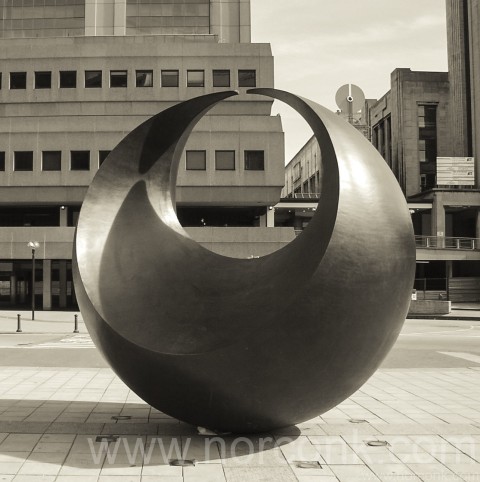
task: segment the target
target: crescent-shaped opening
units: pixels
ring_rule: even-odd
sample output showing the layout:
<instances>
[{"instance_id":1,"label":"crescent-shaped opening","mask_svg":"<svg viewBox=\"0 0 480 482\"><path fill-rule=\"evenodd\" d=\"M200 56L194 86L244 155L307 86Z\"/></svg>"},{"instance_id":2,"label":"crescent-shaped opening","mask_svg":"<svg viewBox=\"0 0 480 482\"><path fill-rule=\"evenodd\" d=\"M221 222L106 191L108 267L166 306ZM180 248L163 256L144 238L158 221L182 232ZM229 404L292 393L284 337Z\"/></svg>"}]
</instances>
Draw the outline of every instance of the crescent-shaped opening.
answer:
<instances>
[{"instance_id":1,"label":"crescent-shaped opening","mask_svg":"<svg viewBox=\"0 0 480 482\"><path fill-rule=\"evenodd\" d=\"M191 354L208 352L238 342L262 326L274 325L280 314L294 302L296 296L307 288L327 249L334 229L339 199L339 173L334 145L324 122L330 113L316 104L288 93L271 89L254 89L250 93L275 97L294 107L309 123L322 148L323 175L320 202L316 212L305 232L285 247L269 255L253 260L230 258L213 253L192 240L181 227L175 214L175 179L181 152L194 125L215 103L236 93L232 92L206 95L177 105L155 116L130 133L112 152L93 181L83 205L77 229L76 246L79 278L85 287L85 293L101 318L122 336L140 346L167 354Z\"/></svg>"}]
</instances>

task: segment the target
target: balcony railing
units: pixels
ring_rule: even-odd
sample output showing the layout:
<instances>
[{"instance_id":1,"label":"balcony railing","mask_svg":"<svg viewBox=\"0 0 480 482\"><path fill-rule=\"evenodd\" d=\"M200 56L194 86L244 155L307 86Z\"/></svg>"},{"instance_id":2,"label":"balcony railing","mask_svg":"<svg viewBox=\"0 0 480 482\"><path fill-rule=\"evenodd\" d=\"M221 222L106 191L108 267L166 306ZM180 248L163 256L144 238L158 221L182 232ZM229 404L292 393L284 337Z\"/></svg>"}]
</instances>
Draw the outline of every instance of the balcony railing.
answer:
<instances>
[{"instance_id":1,"label":"balcony railing","mask_svg":"<svg viewBox=\"0 0 480 482\"><path fill-rule=\"evenodd\" d=\"M319 193L313 192L314 193L308 192L310 193L293 193L293 198L298 199L318 199L320 195Z\"/></svg>"},{"instance_id":2,"label":"balcony railing","mask_svg":"<svg viewBox=\"0 0 480 482\"><path fill-rule=\"evenodd\" d=\"M445 249L470 250L480 250L480 238L454 237L430 236L415 236L416 244L416 248Z\"/></svg>"}]
</instances>

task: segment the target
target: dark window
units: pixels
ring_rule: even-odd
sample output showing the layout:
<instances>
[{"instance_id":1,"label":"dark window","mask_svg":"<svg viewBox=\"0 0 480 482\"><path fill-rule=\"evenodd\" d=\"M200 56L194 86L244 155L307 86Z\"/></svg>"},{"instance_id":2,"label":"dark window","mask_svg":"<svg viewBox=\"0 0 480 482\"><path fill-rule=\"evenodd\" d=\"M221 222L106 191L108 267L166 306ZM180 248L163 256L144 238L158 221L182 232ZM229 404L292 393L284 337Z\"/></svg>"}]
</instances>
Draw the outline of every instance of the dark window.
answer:
<instances>
[{"instance_id":1,"label":"dark window","mask_svg":"<svg viewBox=\"0 0 480 482\"><path fill-rule=\"evenodd\" d=\"M90 168L90 151L71 151L71 162L70 166L71 170L77 170L88 171Z\"/></svg>"},{"instance_id":2,"label":"dark window","mask_svg":"<svg viewBox=\"0 0 480 482\"><path fill-rule=\"evenodd\" d=\"M61 171L61 151L42 151L42 171Z\"/></svg>"},{"instance_id":3,"label":"dark window","mask_svg":"<svg viewBox=\"0 0 480 482\"><path fill-rule=\"evenodd\" d=\"M1 151L0 152L0 171L5 171L5 152Z\"/></svg>"},{"instance_id":4,"label":"dark window","mask_svg":"<svg viewBox=\"0 0 480 482\"><path fill-rule=\"evenodd\" d=\"M35 80L35 89L50 89L51 87L51 72L35 72L34 78Z\"/></svg>"},{"instance_id":5,"label":"dark window","mask_svg":"<svg viewBox=\"0 0 480 482\"><path fill-rule=\"evenodd\" d=\"M27 76L26 72L11 72L10 75L10 89L26 89L26 82Z\"/></svg>"},{"instance_id":6,"label":"dark window","mask_svg":"<svg viewBox=\"0 0 480 482\"><path fill-rule=\"evenodd\" d=\"M85 71L85 87L88 88L101 88L102 86L102 71Z\"/></svg>"},{"instance_id":7,"label":"dark window","mask_svg":"<svg viewBox=\"0 0 480 482\"><path fill-rule=\"evenodd\" d=\"M110 87L127 87L127 71L125 70L115 70L110 71Z\"/></svg>"},{"instance_id":8,"label":"dark window","mask_svg":"<svg viewBox=\"0 0 480 482\"><path fill-rule=\"evenodd\" d=\"M60 71L59 84L60 88L76 88L77 84L77 72L75 71Z\"/></svg>"},{"instance_id":9,"label":"dark window","mask_svg":"<svg viewBox=\"0 0 480 482\"><path fill-rule=\"evenodd\" d=\"M418 149L420 165L420 187L422 191L434 188L436 184L436 169L437 147L437 124L436 120L437 110L437 105L433 104L418 105L417 118L418 116Z\"/></svg>"},{"instance_id":10,"label":"dark window","mask_svg":"<svg viewBox=\"0 0 480 482\"><path fill-rule=\"evenodd\" d=\"M192 150L190 151L186 151L186 170L206 170L206 151L196 150Z\"/></svg>"},{"instance_id":11,"label":"dark window","mask_svg":"<svg viewBox=\"0 0 480 482\"><path fill-rule=\"evenodd\" d=\"M264 170L264 151L256 150L249 150L244 152L245 166L245 170Z\"/></svg>"},{"instance_id":12,"label":"dark window","mask_svg":"<svg viewBox=\"0 0 480 482\"><path fill-rule=\"evenodd\" d=\"M238 73L238 83L239 87L256 87L256 71L254 70L239 70Z\"/></svg>"},{"instance_id":13,"label":"dark window","mask_svg":"<svg viewBox=\"0 0 480 482\"><path fill-rule=\"evenodd\" d=\"M187 87L204 87L204 79L205 75L203 70L188 70L187 73Z\"/></svg>"},{"instance_id":14,"label":"dark window","mask_svg":"<svg viewBox=\"0 0 480 482\"><path fill-rule=\"evenodd\" d=\"M109 150L102 150L100 151L99 152L99 166L101 166L104 161L108 155L109 155L111 151Z\"/></svg>"},{"instance_id":15,"label":"dark window","mask_svg":"<svg viewBox=\"0 0 480 482\"><path fill-rule=\"evenodd\" d=\"M15 151L14 154L14 171L33 171L33 151Z\"/></svg>"},{"instance_id":16,"label":"dark window","mask_svg":"<svg viewBox=\"0 0 480 482\"><path fill-rule=\"evenodd\" d=\"M2 74L0 71L0 90L2 87Z\"/></svg>"},{"instance_id":17,"label":"dark window","mask_svg":"<svg viewBox=\"0 0 480 482\"><path fill-rule=\"evenodd\" d=\"M213 70L213 87L230 87L230 70Z\"/></svg>"},{"instance_id":18,"label":"dark window","mask_svg":"<svg viewBox=\"0 0 480 482\"><path fill-rule=\"evenodd\" d=\"M53 207L43 206L14 206L10 205L0 207L0 226L4 227L37 226L59 226L59 210L57 206Z\"/></svg>"},{"instance_id":19,"label":"dark window","mask_svg":"<svg viewBox=\"0 0 480 482\"><path fill-rule=\"evenodd\" d=\"M136 73L136 87L152 87L153 85L153 71L151 70L137 70Z\"/></svg>"},{"instance_id":20,"label":"dark window","mask_svg":"<svg viewBox=\"0 0 480 482\"><path fill-rule=\"evenodd\" d=\"M179 85L179 71L177 70L162 70L161 73L161 81L162 87L178 87Z\"/></svg>"},{"instance_id":21,"label":"dark window","mask_svg":"<svg viewBox=\"0 0 480 482\"><path fill-rule=\"evenodd\" d=\"M235 151L230 151L220 150L215 152L215 170L235 170Z\"/></svg>"}]
</instances>

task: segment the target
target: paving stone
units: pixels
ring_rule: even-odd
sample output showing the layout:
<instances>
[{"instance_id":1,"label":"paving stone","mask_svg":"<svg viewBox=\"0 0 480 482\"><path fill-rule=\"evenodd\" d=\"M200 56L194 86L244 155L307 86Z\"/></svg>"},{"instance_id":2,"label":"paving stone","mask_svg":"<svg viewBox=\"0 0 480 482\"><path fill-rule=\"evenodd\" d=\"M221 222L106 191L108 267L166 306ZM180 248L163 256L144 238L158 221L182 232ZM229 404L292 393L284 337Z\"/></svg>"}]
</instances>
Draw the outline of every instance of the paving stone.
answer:
<instances>
[{"instance_id":1,"label":"paving stone","mask_svg":"<svg viewBox=\"0 0 480 482\"><path fill-rule=\"evenodd\" d=\"M269 480L277 482L296 482L297 478L291 469L287 467L283 468L279 467L272 468L272 467L265 468L259 467L225 467L225 475L226 479L217 479L220 480L225 480L229 482L261 482ZM186 474L185 478L185 482L193 482L193 479L189 479ZM322 482L323 477L318 479L318 482ZM199 479L199 482L204 482Z\"/></svg>"},{"instance_id":2,"label":"paving stone","mask_svg":"<svg viewBox=\"0 0 480 482\"><path fill-rule=\"evenodd\" d=\"M35 422L13 421L4 421L6 420L0 422L0 432L17 433L26 434L30 433L37 434L45 432L48 428L51 422ZM11 420L11 416L7 418Z\"/></svg>"},{"instance_id":3,"label":"paving stone","mask_svg":"<svg viewBox=\"0 0 480 482\"><path fill-rule=\"evenodd\" d=\"M17 474L24 462L22 461L20 462L1 462L0 465L0 474L4 474L6 475L13 474Z\"/></svg>"},{"instance_id":4,"label":"paving stone","mask_svg":"<svg viewBox=\"0 0 480 482\"><path fill-rule=\"evenodd\" d=\"M137 423L133 424L123 423L105 423L102 430L102 434L139 434L143 435L152 434L158 434L158 424L148 423Z\"/></svg>"},{"instance_id":5,"label":"paving stone","mask_svg":"<svg viewBox=\"0 0 480 482\"><path fill-rule=\"evenodd\" d=\"M50 424L45 431L47 433L74 434L95 433L99 434L102 433L103 427L104 424L73 423L55 422Z\"/></svg>"},{"instance_id":6,"label":"paving stone","mask_svg":"<svg viewBox=\"0 0 480 482\"><path fill-rule=\"evenodd\" d=\"M223 466L220 464L200 464L193 467L183 467L183 472L184 482L203 482L207 480L210 482L225 482L226 479ZM256 480L254 479L244 478L243 480ZM270 471L270 468L266 469Z\"/></svg>"},{"instance_id":7,"label":"paving stone","mask_svg":"<svg viewBox=\"0 0 480 482\"><path fill-rule=\"evenodd\" d=\"M357 482L361 480L364 481L377 481L382 480L365 465L331 465L330 467L332 471L336 476L340 482Z\"/></svg>"},{"instance_id":8,"label":"paving stone","mask_svg":"<svg viewBox=\"0 0 480 482\"><path fill-rule=\"evenodd\" d=\"M53 482L57 479L55 475L25 475L19 474L14 477L14 482ZM0 479L3 482L3 478L1 479Z\"/></svg>"},{"instance_id":9,"label":"paving stone","mask_svg":"<svg viewBox=\"0 0 480 482\"><path fill-rule=\"evenodd\" d=\"M412 476L416 475L405 465L401 464L390 464L368 464L368 467L378 476L383 480L383 476L404 476L407 475Z\"/></svg>"},{"instance_id":10,"label":"paving stone","mask_svg":"<svg viewBox=\"0 0 480 482\"><path fill-rule=\"evenodd\" d=\"M141 482L183 482L183 477L181 476L177 477L171 476L164 476L159 480L157 476L142 476L141 481Z\"/></svg>"}]
</instances>

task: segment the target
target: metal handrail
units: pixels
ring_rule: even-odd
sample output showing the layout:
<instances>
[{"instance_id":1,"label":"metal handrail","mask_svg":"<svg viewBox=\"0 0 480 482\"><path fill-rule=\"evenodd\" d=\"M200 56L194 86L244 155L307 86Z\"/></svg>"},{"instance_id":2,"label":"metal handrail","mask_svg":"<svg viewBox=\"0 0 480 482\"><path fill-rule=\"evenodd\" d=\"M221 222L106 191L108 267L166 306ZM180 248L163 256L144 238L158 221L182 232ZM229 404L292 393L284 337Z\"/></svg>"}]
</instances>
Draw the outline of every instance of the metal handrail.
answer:
<instances>
[{"instance_id":1,"label":"metal handrail","mask_svg":"<svg viewBox=\"0 0 480 482\"><path fill-rule=\"evenodd\" d=\"M319 193L293 193L293 197L299 199L318 199L319 197Z\"/></svg>"},{"instance_id":2,"label":"metal handrail","mask_svg":"<svg viewBox=\"0 0 480 482\"><path fill-rule=\"evenodd\" d=\"M416 246L417 248L438 249L447 249L470 250L480 250L480 238L460 237L429 236L415 236Z\"/></svg>"}]
</instances>

